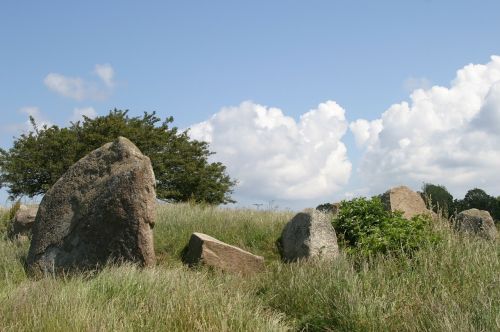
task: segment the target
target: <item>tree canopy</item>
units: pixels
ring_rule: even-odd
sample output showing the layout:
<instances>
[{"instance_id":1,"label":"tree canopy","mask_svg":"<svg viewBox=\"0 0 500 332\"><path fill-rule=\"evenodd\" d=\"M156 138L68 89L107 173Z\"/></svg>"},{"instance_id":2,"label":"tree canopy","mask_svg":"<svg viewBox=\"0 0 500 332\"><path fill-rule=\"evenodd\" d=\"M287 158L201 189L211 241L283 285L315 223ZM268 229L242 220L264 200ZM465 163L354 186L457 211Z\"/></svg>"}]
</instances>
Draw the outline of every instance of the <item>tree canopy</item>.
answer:
<instances>
[{"instance_id":1,"label":"tree canopy","mask_svg":"<svg viewBox=\"0 0 500 332\"><path fill-rule=\"evenodd\" d=\"M437 213L440 212L447 216L451 216L454 212L454 208L453 197L448 191L445 186L440 185L436 185L429 183L425 183L422 188L422 195L425 201L428 208L432 208L433 211Z\"/></svg>"},{"instance_id":2,"label":"tree canopy","mask_svg":"<svg viewBox=\"0 0 500 332\"><path fill-rule=\"evenodd\" d=\"M129 117L128 111L114 109L105 116L100 116L93 119L85 117L67 127L49 126L38 127L34 119L30 118L33 130L15 139L12 147L8 150L0 149L0 187L7 187L11 198L17 198L25 195L31 197L43 194L58 180L71 165L93 150L121 136L127 137L146 155L151 159L157 182L157 198L173 202L190 200L212 204L223 204L235 202L229 197L236 182L227 175L225 166L219 162L209 162L210 151L208 143L190 139L187 131L180 132L176 127L171 127L174 118L168 117L163 121L154 113L144 113L142 117Z\"/></svg>"},{"instance_id":3,"label":"tree canopy","mask_svg":"<svg viewBox=\"0 0 500 332\"><path fill-rule=\"evenodd\" d=\"M468 191L465 196L463 200L455 200L454 203L457 210L461 211L474 208L489 211L491 215L496 221L500 221L500 201L496 198L487 194L483 189L475 188Z\"/></svg>"},{"instance_id":4,"label":"tree canopy","mask_svg":"<svg viewBox=\"0 0 500 332\"><path fill-rule=\"evenodd\" d=\"M453 197L444 186L425 183L422 188L422 195L427 204L428 208L432 208L435 212L449 213L445 216L451 216L462 211L474 208L482 210L488 211L496 222L500 222L500 197L491 196L481 189L475 188L468 191L463 199L453 199Z\"/></svg>"}]
</instances>

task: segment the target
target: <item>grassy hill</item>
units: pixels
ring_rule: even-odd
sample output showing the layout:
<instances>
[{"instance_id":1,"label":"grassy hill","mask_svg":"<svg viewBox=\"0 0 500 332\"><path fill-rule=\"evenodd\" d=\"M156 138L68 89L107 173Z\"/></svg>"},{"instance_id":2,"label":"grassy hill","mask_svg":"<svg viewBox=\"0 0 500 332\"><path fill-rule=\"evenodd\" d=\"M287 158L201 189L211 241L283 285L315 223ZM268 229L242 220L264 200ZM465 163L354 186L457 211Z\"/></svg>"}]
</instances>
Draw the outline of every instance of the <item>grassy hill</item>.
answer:
<instances>
[{"instance_id":1,"label":"grassy hill","mask_svg":"<svg viewBox=\"0 0 500 332\"><path fill-rule=\"evenodd\" d=\"M500 244L457 235L441 225L444 241L418 251L412 258L384 257L361 260L343 255L333 263L311 262L284 264L280 263L275 243L285 223L292 217L291 213L247 210L229 210L180 204L160 206L154 231L158 264L155 268L142 270L133 266L109 267L94 276L84 275L34 281L26 277L23 266L29 244L6 240L4 234L0 234L0 331L144 330L175 331L276 331L280 330L389 331L500 331ZM243 278L203 268L192 270L180 264L179 256L193 231L203 232L266 258L266 271L253 277ZM5 221L8 211L2 210L0 219Z\"/></svg>"}]
</instances>

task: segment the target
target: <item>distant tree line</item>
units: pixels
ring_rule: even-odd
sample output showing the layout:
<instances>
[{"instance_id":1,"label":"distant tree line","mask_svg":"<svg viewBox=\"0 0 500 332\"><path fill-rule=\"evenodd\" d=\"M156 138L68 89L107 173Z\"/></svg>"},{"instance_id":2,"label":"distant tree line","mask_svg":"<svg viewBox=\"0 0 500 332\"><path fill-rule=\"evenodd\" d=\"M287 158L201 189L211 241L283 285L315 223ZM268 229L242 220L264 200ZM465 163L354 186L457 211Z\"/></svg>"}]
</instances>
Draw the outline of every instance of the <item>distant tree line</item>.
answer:
<instances>
[{"instance_id":1,"label":"distant tree line","mask_svg":"<svg viewBox=\"0 0 500 332\"><path fill-rule=\"evenodd\" d=\"M462 211L474 208L488 211L497 223L500 221L500 197L495 197L488 194L483 189L476 188L469 190L465 195L463 199L455 199L448 191L445 186L426 183L422 186L422 190L421 194L425 201L428 207L437 213L441 213L448 217L452 216Z\"/></svg>"}]
</instances>

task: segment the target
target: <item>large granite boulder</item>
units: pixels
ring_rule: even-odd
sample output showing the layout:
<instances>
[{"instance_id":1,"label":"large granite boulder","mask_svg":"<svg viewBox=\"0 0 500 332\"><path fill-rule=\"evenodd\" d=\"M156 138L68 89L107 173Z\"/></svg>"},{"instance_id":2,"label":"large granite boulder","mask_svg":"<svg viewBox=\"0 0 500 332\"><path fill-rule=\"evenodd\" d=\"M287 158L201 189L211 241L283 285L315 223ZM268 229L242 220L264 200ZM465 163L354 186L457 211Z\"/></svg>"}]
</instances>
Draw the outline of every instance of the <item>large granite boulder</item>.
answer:
<instances>
[{"instance_id":1,"label":"large granite boulder","mask_svg":"<svg viewBox=\"0 0 500 332\"><path fill-rule=\"evenodd\" d=\"M409 188L405 186L398 186L390 189L382 195L381 199L387 210L394 211L398 210L403 212L403 216L408 219L410 219L414 216L420 214L427 214L433 216L434 214L429 210L427 208L424 201L420 195Z\"/></svg>"},{"instance_id":2,"label":"large granite boulder","mask_svg":"<svg viewBox=\"0 0 500 332\"><path fill-rule=\"evenodd\" d=\"M219 269L225 271L245 275L249 275L262 270L264 267L264 258L250 253L239 248L225 243L203 233L193 233L183 255L183 261L190 266L201 264Z\"/></svg>"},{"instance_id":3,"label":"large granite boulder","mask_svg":"<svg viewBox=\"0 0 500 332\"><path fill-rule=\"evenodd\" d=\"M24 205L21 205L11 221L11 227L9 231L9 238L15 239L13 238L21 239L26 238L31 235L31 231L33 226L38 209L38 205L32 205L28 206Z\"/></svg>"},{"instance_id":4,"label":"large granite boulder","mask_svg":"<svg viewBox=\"0 0 500 332\"><path fill-rule=\"evenodd\" d=\"M459 213L456 218L454 224L456 230L465 233L476 234L484 238L491 240L495 240L497 236L497 230L494 223L493 219L488 211L480 210L474 208L472 209L466 210Z\"/></svg>"},{"instance_id":5,"label":"large granite boulder","mask_svg":"<svg viewBox=\"0 0 500 332\"><path fill-rule=\"evenodd\" d=\"M336 234L331 222L331 215L314 209L309 209L299 213L286 224L280 237L277 242L278 248L282 258L285 262L292 262L301 259L313 258L332 259L338 256L339 252Z\"/></svg>"},{"instance_id":6,"label":"large granite boulder","mask_svg":"<svg viewBox=\"0 0 500 332\"><path fill-rule=\"evenodd\" d=\"M137 147L126 138L120 137L112 143L108 143L93 151L73 165L53 186L42 199L34 225L32 239L27 259L28 272L34 275L45 275L63 271L95 269L109 262L118 263L126 261L137 263L143 266L153 265L155 261L152 231L156 201L155 188L155 178L149 158L143 155Z\"/></svg>"}]
</instances>

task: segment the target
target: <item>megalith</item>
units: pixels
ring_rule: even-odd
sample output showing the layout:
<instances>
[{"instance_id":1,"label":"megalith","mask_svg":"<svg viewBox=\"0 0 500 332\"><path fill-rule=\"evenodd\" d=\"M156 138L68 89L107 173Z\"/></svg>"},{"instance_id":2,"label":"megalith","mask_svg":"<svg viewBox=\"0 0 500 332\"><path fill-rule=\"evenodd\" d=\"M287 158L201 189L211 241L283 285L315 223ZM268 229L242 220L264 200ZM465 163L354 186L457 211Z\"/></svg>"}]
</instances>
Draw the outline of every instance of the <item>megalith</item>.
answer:
<instances>
[{"instance_id":1,"label":"megalith","mask_svg":"<svg viewBox=\"0 0 500 332\"><path fill-rule=\"evenodd\" d=\"M328 259L332 259L338 256L339 252L336 234L331 222L331 214L326 213L313 209L308 209L294 216L285 226L280 237L277 242L278 248L282 259L286 262L292 262L301 259L313 258Z\"/></svg>"},{"instance_id":2,"label":"megalith","mask_svg":"<svg viewBox=\"0 0 500 332\"><path fill-rule=\"evenodd\" d=\"M120 137L113 142L108 143L90 153L71 166L67 171L49 190L42 199L34 224L32 238L27 260L28 272L34 275L46 275L63 271L96 269L107 263L133 262L143 266L153 265L155 261L152 232L156 202L155 179L150 160L127 138Z\"/></svg>"}]
</instances>

